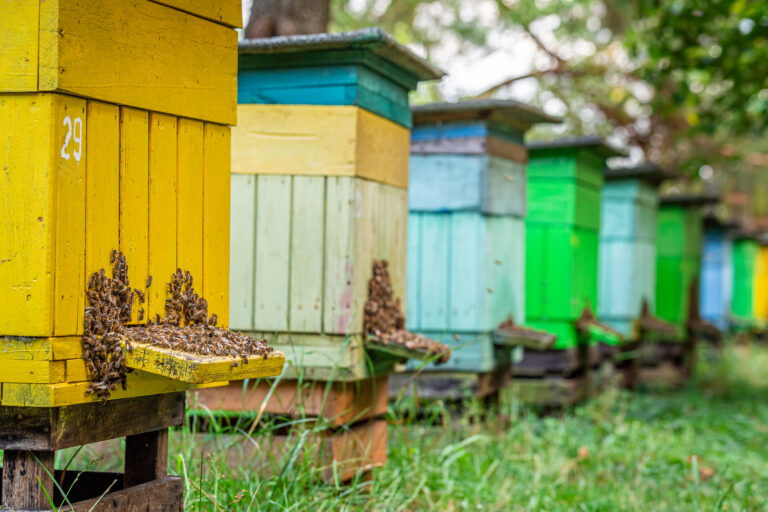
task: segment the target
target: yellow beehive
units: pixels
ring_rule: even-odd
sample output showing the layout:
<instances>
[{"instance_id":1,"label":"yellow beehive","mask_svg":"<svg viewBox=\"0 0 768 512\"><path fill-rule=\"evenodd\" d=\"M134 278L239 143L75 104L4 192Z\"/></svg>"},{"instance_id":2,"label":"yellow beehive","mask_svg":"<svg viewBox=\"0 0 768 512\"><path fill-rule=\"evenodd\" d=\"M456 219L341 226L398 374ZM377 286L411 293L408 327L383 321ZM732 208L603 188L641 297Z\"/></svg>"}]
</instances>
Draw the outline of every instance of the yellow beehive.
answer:
<instances>
[{"instance_id":1,"label":"yellow beehive","mask_svg":"<svg viewBox=\"0 0 768 512\"><path fill-rule=\"evenodd\" d=\"M229 263L230 125L236 121L237 36L233 27L240 25L240 1L184 0L105 2L97 0L0 0L0 32L4 38L0 50L0 231L0 379L2 405L56 406L95 400L84 392L87 376L81 350L87 276L103 268L109 273L112 249L125 253L131 285L146 293L145 319L164 313L165 285L178 266L192 273L196 290L208 300L210 312L219 314L219 325L228 325ZM129 376L128 390L113 393L113 399L189 389L192 385L137 371Z\"/></svg>"}]
</instances>

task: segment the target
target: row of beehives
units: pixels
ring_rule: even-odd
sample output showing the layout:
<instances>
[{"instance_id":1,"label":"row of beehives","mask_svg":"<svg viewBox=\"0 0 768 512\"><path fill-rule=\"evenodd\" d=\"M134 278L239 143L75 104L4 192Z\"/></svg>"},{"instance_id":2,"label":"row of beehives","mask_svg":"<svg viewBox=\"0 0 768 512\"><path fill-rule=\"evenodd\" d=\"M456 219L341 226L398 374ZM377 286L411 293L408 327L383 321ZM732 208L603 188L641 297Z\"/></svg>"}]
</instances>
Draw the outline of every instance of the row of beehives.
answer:
<instances>
[{"instance_id":1,"label":"row of beehives","mask_svg":"<svg viewBox=\"0 0 768 512\"><path fill-rule=\"evenodd\" d=\"M58 2L1 2L0 32L4 41L0 56L0 166L5 172L0 194L3 228L0 237L0 336L0 376L2 405L55 406L97 400L86 392L88 376L81 340L89 274L109 268L113 249L125 253L130 283L147 301L134 307L133 322L143 322L163 314L168 281L179 266L192 272L197 290L203 293L225 326L229 312L229 180L230 126L236 119L236 32L241 16L238 2L215 5L180 0L103 3L95 0L70 0ZM116 390L113 398L186 390L192 385L140 372L129 375L127 390Z\"/></svg>"}]
</instances>

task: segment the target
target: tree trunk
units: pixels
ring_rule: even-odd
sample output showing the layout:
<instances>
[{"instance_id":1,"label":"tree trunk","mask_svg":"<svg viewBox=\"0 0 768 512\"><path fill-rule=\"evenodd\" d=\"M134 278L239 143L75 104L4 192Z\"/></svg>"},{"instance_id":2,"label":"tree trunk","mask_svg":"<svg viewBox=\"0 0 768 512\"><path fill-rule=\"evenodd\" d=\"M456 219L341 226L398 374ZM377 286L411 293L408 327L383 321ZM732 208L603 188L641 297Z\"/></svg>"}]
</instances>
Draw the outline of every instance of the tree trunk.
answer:
<instances>
[{"instance_id":1,"label":"tree trunk","mask_svg":"<svg viewBox=\"0 0 768 512\"><path fill-rule=\"evenodd\" d=\"M251 15L245 31L245 38L259 38L305 34L322 33L327 31L330 15L330 0L253 0Z\"/></svg>"}]
</instances>

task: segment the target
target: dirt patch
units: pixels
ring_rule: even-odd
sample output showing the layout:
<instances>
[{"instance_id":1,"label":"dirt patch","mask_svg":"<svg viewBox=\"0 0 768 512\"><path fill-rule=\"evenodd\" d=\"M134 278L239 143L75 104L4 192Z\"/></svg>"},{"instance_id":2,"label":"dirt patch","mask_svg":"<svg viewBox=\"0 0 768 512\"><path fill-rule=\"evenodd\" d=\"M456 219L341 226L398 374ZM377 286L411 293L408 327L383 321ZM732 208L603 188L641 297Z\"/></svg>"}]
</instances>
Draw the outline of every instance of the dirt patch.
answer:
<instances>
[{"instance_id":1,"label":"dirt patch","mask_svg":"<svg viewBox=\"0 0 768 512\"><path fill-rule=\"evenodd\" d=\"M147 325L130 325L134 303L144 304L144 296L140 290L131 289L128 277L128 267L123 254L113 250L111 261L113 268L113 277L109 279L103 269L91 275L88 284L83 341L84 357L91 381L88 390L105 401L118 386L126 387L126 375L130 371L126 366L122 343L126 343L126 349L130 351L130 342L144 343L177 351L209 356L241 357L246 365L249 358L262 357L267 358L274 350L263 340L255 340L241 333L237 333L217 326L217 315L208 315L208 302L194 291L192 274L179 269L172 275L167 287L169 296L166 300L164 318L159 315ZM139 309L139 321L143 321L143 308ZM149 277L147 286L152 285Z\"/></svg>"},{"instance_id":2,"label":"dirt patch","mask_svg":"<svg viewBox=\"0 0 768 512\"><path fill-rule=\"evenodd\" d=\"M439 364L449 361L451 349L446 345L409 331L405 329L405 316L401 310L400 300L395 298L392 290L391 279L388 272L388 262L384 260L374 260L373 267L373 274L369 282L369 296L364 308L364 333L383 343L403 346L411 350L418 350L438 357L435 362Z\"/></svg>"}]
</instances>

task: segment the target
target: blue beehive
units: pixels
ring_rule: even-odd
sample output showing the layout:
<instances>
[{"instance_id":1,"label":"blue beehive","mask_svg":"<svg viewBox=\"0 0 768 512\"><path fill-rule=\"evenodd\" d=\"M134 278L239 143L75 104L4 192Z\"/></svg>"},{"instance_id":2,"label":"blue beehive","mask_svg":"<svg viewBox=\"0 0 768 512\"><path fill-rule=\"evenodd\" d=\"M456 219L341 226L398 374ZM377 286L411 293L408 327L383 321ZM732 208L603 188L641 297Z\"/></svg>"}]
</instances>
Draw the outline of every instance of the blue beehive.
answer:
<instances>
[{"instance_id":1,"label":"blue beehive","mask_svg":"<svg viewBox=\"0 0 768 512\"><path fill-rule=\"evenodd\" d=\"M633 325L641 313L643 303L647 301L650 314L654 311L656 275L656 216L658 205L658 184L670 176L654 164L643 164L638 166L606 169L601 202L601 220L599 246L599 291L598 310L601 320L627 337L634 338Z\"/></svg>"},{"instance_id":2,"label":"blue beehive","mask_svg":"<svg viewBox=\"0 0 768 512\"><path fill-rule=\"evenodd\" d=\"M733 261L733 247L734 243L733 230L737 224L728 222L709 215L705 220L705 230L703 246L700 293L700 315L706 320L714 324L720 329L728 328L730 320L734 284Z\"/></svg>"},{"instance_id":3,"label":"blue beehive","mask_svg":"<svg viewBox=\"0 0 768 512\"><path fill-rule=\"evenodd\" d=\"M558 121L538 110L513 101L497 100L477 100L415 107L410 161L407 284L407 328L451 345L454 349L451 360L445 365L427 369L475 374L489 372L508 362L496 357L492 334L499 324L512 315L519 324L525 321L524 305L526 186L527 151L523 143L523 134L535 123Z\"/></svg>"}]
</instances>

